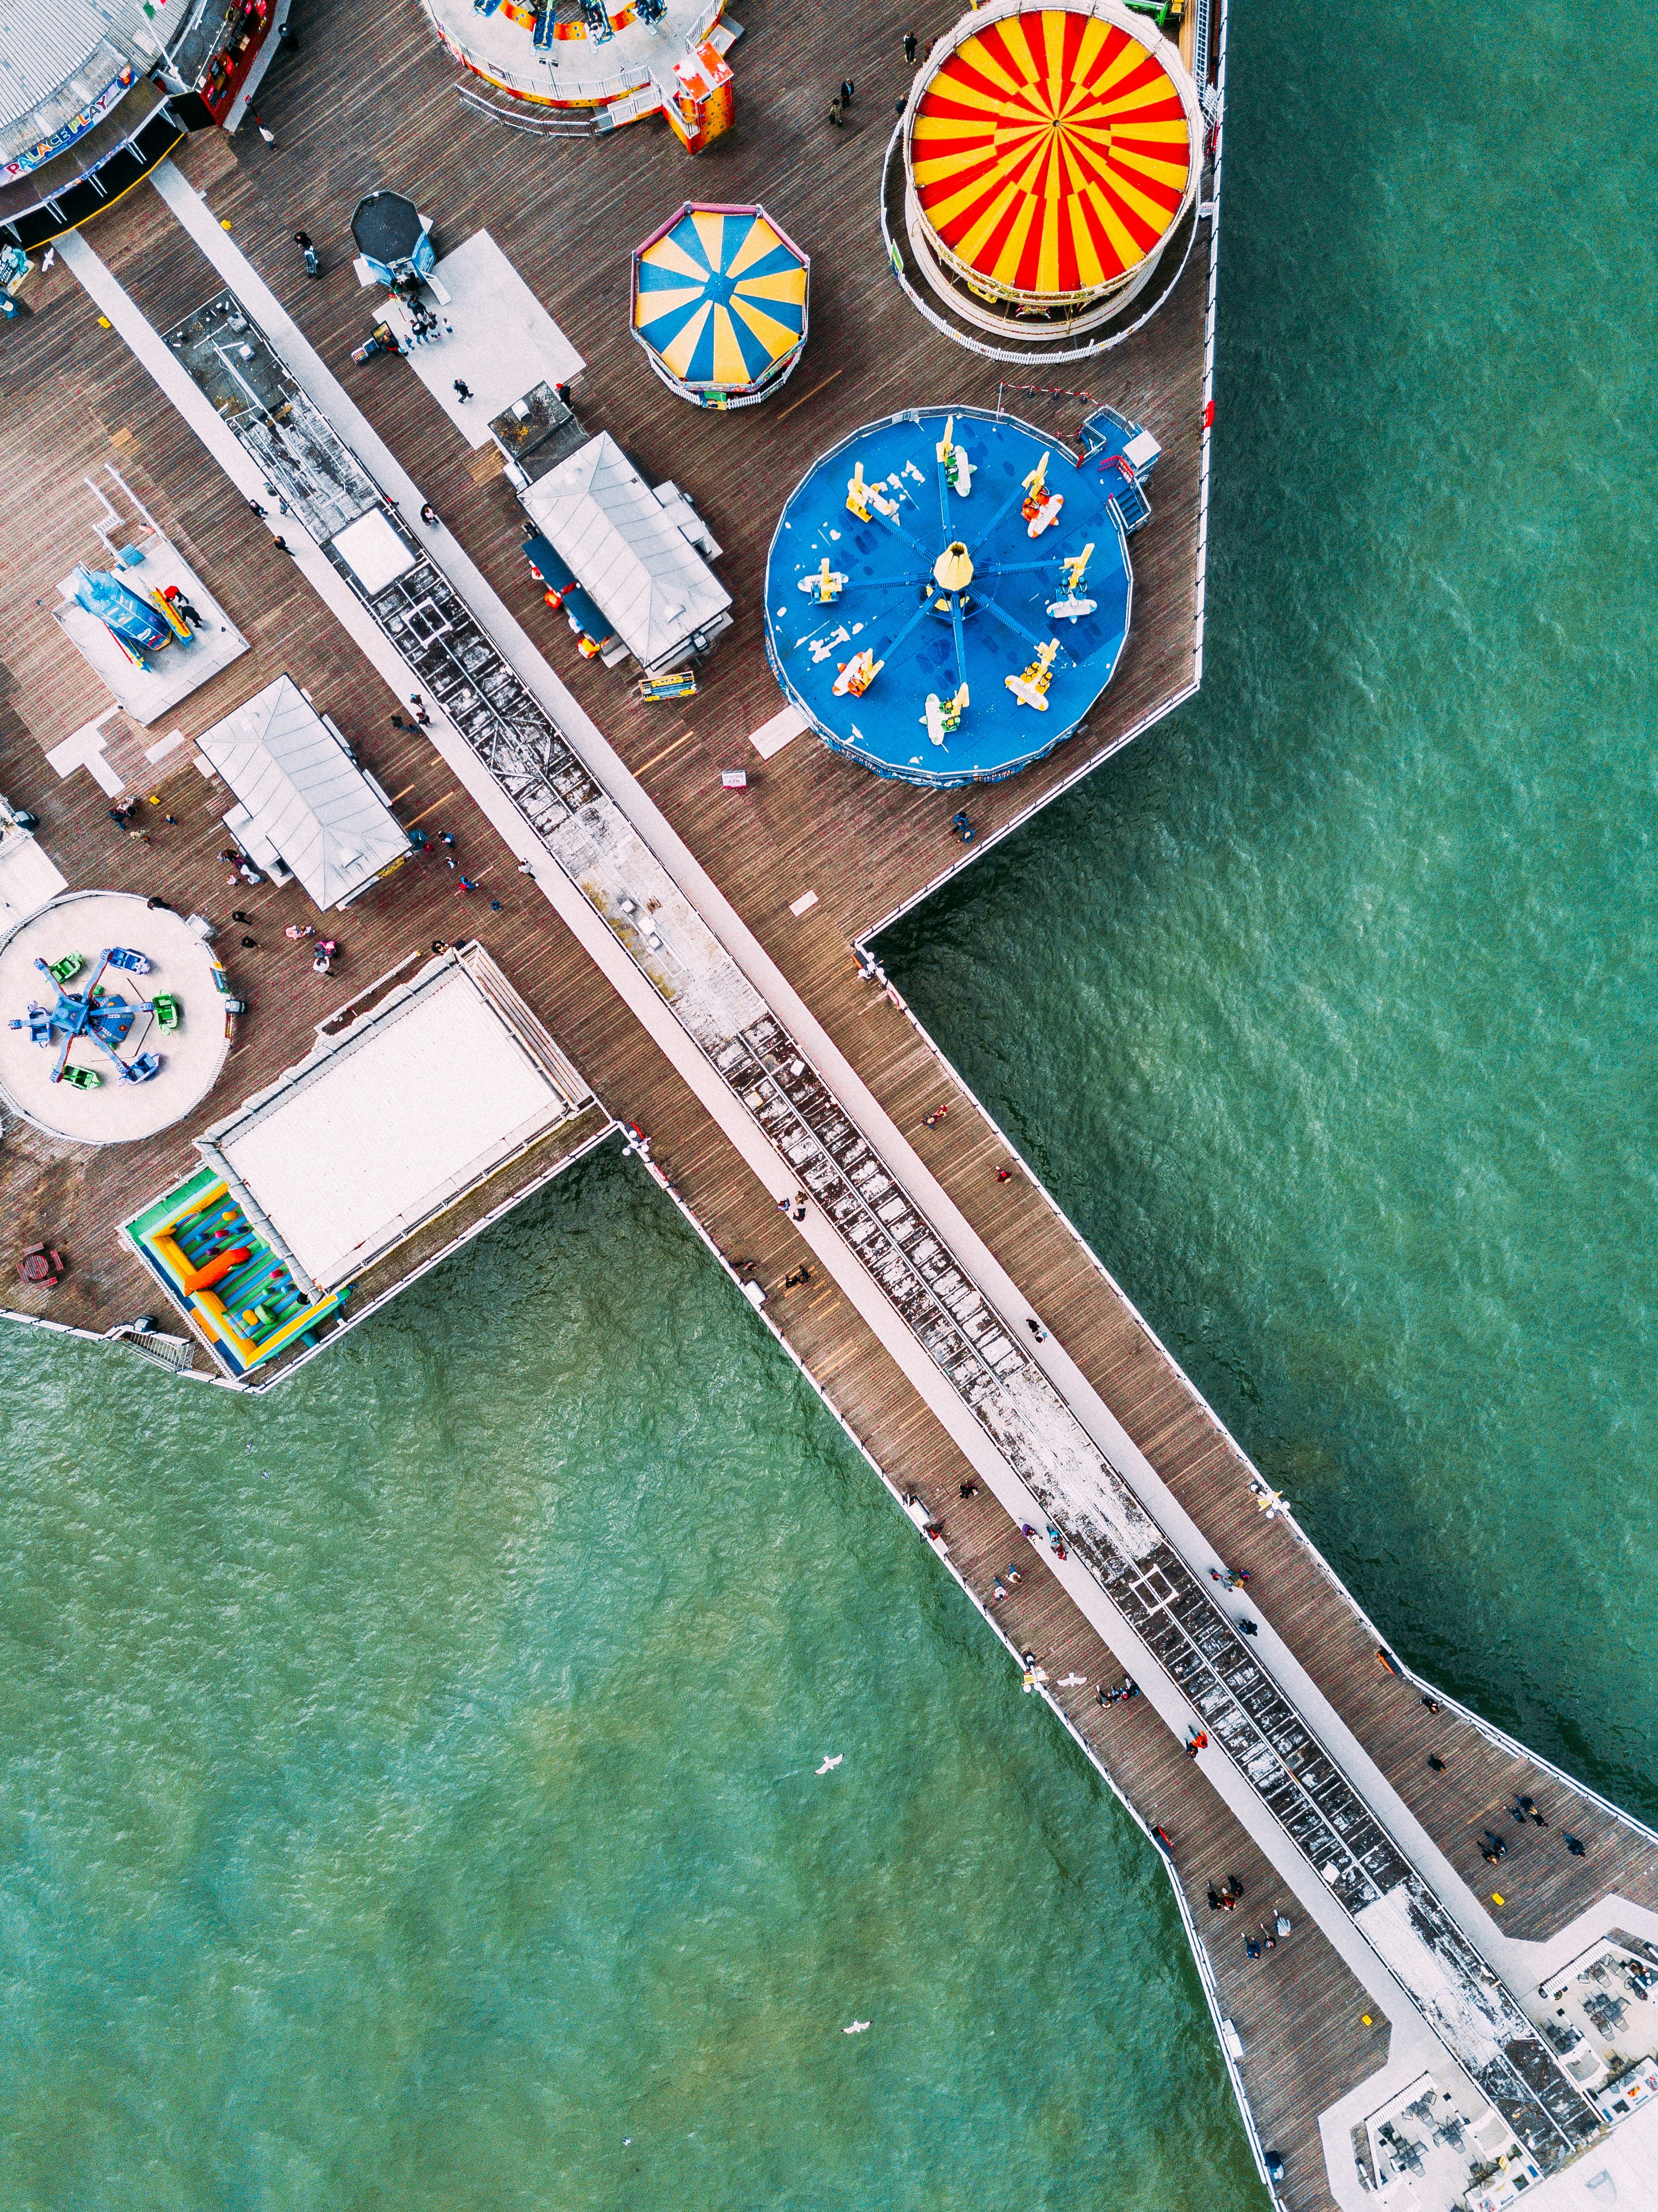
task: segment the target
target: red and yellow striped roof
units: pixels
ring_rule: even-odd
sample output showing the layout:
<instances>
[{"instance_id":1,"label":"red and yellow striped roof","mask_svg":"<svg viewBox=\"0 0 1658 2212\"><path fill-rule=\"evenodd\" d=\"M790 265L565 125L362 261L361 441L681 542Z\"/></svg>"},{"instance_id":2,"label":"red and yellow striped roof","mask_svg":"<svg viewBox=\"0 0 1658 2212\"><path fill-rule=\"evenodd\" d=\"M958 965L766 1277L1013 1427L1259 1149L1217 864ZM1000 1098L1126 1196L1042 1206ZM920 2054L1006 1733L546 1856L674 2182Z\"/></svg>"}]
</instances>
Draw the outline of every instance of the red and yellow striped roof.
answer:
<instances>
[{"instance_id":1,"label":"red and yellow striped roof","mask_svg":"<svg viewBox=\"0 0 1658 2212\"><path fill-rule=\"evenodd\" d=\"M913 125L911 155L916 195L926 219L950 254L972 276L999 290L1074 296L1112 285L1145 260L1175 220L1186 192L1193 153L1186 107L1165 67L1143 45L1115 23L1061 8L1040 8L1002 18L970 36L945 57L920 100Z\"/></svg>"}]
</instances>

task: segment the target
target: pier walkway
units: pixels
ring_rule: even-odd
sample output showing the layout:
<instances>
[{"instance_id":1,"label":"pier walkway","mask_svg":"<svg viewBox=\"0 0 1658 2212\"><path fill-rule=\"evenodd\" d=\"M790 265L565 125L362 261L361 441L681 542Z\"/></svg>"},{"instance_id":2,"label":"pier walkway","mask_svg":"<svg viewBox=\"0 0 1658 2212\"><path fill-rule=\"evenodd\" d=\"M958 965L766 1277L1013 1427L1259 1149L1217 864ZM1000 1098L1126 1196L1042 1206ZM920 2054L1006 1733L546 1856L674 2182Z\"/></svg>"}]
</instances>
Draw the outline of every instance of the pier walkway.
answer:
<instances>
[{"instance_id":1,"label":"pier walkway","mask_svg":"<svg viewBox=\"0 0 1658 2212\"><path fill-rule=\"evenodd\" d=\"M1472 2113L1488 2102L1547 2167L1600 2128L1602 2113L1553 2058L1538 1983L1600 1935L1658 1937L1658 1851L1648 1833L1416 1681L1324 1565L1115 1285L1027 1172L994 1180L1009 1147L888 994L861 978L851 947L938 875L949 801L861 776L801 739L755 776L738 834L716 769L757 763L745 738L775 707L749 603L691 721L625 702L599 670L556 674L533 641L539 614L495 481L472 476L411 378L349 394L327 367L355 303L300 280L286 304L269 274L287 224L217 143L206 143L64 257L112 333L71 293L21 337L15 374L67 361L121 424L143 420L146 494L212 541L257 643L319 683L357 647L365 721L419 688L435 710L431 736L396 740L405 816L457 820L501 882L531 866L541 910L511 922L509 968L615 1120L649 1131L651 1164L726 1264L768 1293L762 1314L1011 1652L1035 1654L1042 1695L1166 1858L1253 2143L1286 2206L1359 2201L1352 2124L1426 2071L1455 2086ZM288 517L289 565L246 512L282 456L240 440L163 337L228 286L299 386L358 496L436 501L452 526L418 544L429 572L380 605ZM1133 366L1112 366L1110 395L1133 405L1157 387L1162 529L1145 532L1137 636L1090 738L973 804L987 835L1098 760L1188 689L1196 671L1203 272L1198 255ZM767 481L727 489L736 527L714 518L745 574L799 457L845 423L971 380L949 348L899 321L890 351L842 333L801 394L754 434ZM504 672L479 702L409 629L411 607L441 599ZM387 953L459 926L429 877L396 918L388 894L362 920ZM1554 1826L1515 1846L1495 1898L1477 1838L1519 1791L1532 1794ZM54 850L96 852L101 796L65 786L54 807ZM650 434L714 472L717 424L682 418L659 416ZM1248 1960L1241 1933L1283 1911L1293 1929L1268 1958ZM1247 1607L1210 1579L1223 1564L1251 1568ZM442 131L385 118L385 152ZM575 264L556 309L585 343ZM1143 1696L1102 1706L1096 1688L1128 1671ZM1243 1916L1209 1911L1209 1888L1238 1881ZM4 727L9 779L30 735ZM927 1132L921 1117L949 1093L949 1120ZM303 519L308 485L281 478ZM808 1258L813 1281L781 1289Z\"/></svg>"}]
</instances>

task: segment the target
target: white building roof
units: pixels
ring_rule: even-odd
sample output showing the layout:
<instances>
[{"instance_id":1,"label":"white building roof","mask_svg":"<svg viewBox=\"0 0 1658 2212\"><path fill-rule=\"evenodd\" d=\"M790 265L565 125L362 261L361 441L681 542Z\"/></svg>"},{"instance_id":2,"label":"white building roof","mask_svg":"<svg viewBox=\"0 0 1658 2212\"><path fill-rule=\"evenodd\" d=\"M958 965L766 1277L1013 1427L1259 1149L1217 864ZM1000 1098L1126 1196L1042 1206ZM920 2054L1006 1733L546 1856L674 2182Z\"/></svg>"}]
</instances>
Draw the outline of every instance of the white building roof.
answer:
<instances>
[{"instance_id":1,"label":"white building roof","mask_svg":"<svg viewBox=\"0 0 1658 2212\"><path fill-rule=\"evenodd\" d=\"M239 834L250 850L259 844L273 847L320 909L343 902L408 849L407 836L336 737L287 676L282 676L202 736L197 746L246 810Z\"/></svg>"},{"instance_id":2,"label":"white building roof","mask_svg":"<svg viewBox=\"0 0 1658 2212\"><path fill-rule=\"evenodd\" d=\"M636 658L647 670L665 662L697 631L707 628L731 605L731 598L608 433L601 433L522 493L520 502Z\"/></svg>"},{"instance_id":3,"label":"white building roof","mask_svg":"<svg viewBox=\"0 0 1658 2212\"><path fill-rule=\"evenodd\" d=\"M570 1094L587 1095L574 1070L555 1071L556 1047L520 1032L509 1018L511 996L483 988L500 972L474 951L427 963L414 981L207 1133L203 1152L222 1161L317 1286L336 1288L477 1184L574 1109Z\"/></svg>"}]
</instances>

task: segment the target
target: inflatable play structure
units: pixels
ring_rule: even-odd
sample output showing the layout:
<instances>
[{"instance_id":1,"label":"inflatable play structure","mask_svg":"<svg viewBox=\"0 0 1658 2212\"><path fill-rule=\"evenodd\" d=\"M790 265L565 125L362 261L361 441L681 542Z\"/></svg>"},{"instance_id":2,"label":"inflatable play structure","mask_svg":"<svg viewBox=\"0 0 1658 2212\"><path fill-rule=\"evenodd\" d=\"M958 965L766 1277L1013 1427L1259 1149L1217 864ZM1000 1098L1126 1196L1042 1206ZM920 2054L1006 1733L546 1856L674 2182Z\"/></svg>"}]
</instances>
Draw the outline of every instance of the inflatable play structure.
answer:
<instances>
[{"instance_id":1,"label":"inflatable play structure","mask_svg":"<svg viewBox=\"0 0 1658 2212\"><path fill-rule=\"evenodd\" d=\"M809 258L758 206L687 203L634 252L631 328L659 380L693 404L717 410L753 405L776 392L792 374L805 348L808 319Z\"/></svg>"},{"instance_id":2,"label":"inflatable play structure","mask_svg":"<svg viewBox=\"0 0 1658 2212\"><path fill-rule=\"evenodd\" d=\"M1145 485L1161 450L1151 433L1107 407L1090 415L1076 451L1018 420L978 410L911 410L857 431L817 462L785 505L768 556L765 591L768 659L786 696L828 744L882 775L937 787L1000 780L1050 751L1076 728L1112 678L1128 632L1133 594L1127 537L1151 517Z\"/></svg>"},{"instance_id":3,"label":"inflatable play structure","mask_svg":"<svg viewBox=\"0 0 1658 2212\"><path fill-rule=\"evenodd\" d=\"M112 573L76 566L70 579L74 602L100 622L125 656L136 667L148 666L143 656L178 641L189 645L193 631L173 601L179 597L178 591L153 590L144 597Z\"/></svg>"},{"instance_id":4,"label":"inflatable play structure","mask_svg":"<svg viewBox=\"0 0 1658 2212\"><path fill-rule=\"evenodd\" d=\"M177 1305L197 1324L222 1365L237 1380L270 1362L280 1352L313 1340L313 1333L340 1309L349 1293L345 1288L315 1299L251 1220L223 1178L209 1166L125 1224L124 1232Z\"/></svg>"},{"instance_id":5,"label":"inflatable play structure","mask_svg":"<svg viewBox=\"0 0 1658 2212\"><path fill-rule=\"evenodd\" d=\"M1063 0L1063 4L1032 6L1029 0L987 0L939 38L914 84L900 129L904 170L904 232L924 282L969 326L1029 342L1090 340L1139 301L1142 312L1154 302L1160 265L1172 282L1191 243L1205 131L1197 88L1176 48L1150 15L1122 0Z\"/></svg>"}]
</instances>

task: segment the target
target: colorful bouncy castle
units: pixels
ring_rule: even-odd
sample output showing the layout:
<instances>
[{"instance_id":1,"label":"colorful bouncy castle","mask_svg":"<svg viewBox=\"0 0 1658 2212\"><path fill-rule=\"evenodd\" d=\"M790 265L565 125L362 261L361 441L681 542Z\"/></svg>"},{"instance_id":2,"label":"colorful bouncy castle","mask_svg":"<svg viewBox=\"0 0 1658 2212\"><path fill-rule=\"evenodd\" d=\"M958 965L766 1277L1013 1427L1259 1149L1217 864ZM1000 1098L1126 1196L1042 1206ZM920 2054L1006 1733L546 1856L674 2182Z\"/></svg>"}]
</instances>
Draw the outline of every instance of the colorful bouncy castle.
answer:
<instances>
[{"instance_id":1,"label":"colorful bouncy castle","mask_svg":"<svg viewBox=\"0 0 1658 2212\"><path fill-rule=\"evenodd\" d=\"M318 1297L253 1223L222 1176L207 1166L125 1224L123 1232L183 1313L194 1322L220 1364L237 1380L271 1363L279 1353L313 1340L315 1332L340 1310L349 1292L343 1289Z\"/></svg>"}]
</instances>

